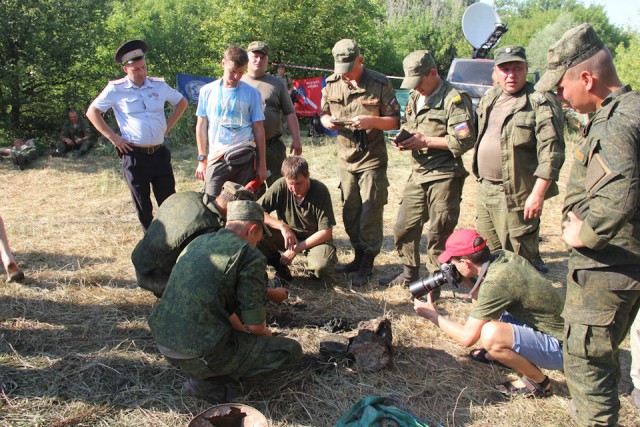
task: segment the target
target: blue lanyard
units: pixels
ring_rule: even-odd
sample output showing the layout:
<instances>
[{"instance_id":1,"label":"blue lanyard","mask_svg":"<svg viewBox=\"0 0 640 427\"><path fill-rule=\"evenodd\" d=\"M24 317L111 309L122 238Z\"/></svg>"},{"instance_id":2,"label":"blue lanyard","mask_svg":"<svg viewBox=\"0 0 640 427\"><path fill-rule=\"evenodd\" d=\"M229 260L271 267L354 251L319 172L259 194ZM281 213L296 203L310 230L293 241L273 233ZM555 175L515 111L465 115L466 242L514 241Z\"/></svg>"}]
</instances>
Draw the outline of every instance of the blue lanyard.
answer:
<instances>
[{"instance_id":1,"label":"blue lanyard","mask_svg":"<svg viewBox=\"0 0 640 427\"><path fill-rule=\"evenodd\" d=\"M235 110L236 103L238 95L239 86L240 82L238 84L235 88L227 88L231 91L230 101L227 103L230 104L230 109L226 109L224 111L232 117ZM218 94L217 117L222 118L223 116L223 93L224 89L223 84L223 79L220 79L220 86Z\"/></svg>"}]
</instances>

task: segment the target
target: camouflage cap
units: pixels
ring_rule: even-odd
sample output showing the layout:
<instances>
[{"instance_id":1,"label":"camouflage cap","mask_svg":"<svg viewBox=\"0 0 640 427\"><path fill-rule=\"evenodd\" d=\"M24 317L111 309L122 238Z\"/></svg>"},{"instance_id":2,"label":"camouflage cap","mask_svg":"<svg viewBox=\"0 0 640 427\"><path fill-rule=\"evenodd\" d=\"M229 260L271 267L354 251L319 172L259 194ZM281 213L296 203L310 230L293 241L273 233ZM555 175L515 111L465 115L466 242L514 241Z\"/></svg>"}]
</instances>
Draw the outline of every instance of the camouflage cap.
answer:
<instances>
[{"instance_id":1,"label":"camouflage cap","mask_svg":"<svg viewBox=\"0 0 640 427\"><path fill-rule=\"evenodd\" d=\"M561 39L549 47L547 55L547 70L535 87L538 92L545 92L551 90L558 84L568 69L590 58L604 48L604 44L595 31L592 26L587 23L584 23L565 32Z\"/></svg>"},{"instance_id":2,"label":"camouflage cap","mask_svg":"<svg viewBox=\"0 0 640 427\"><path fill-rule=\"evenodd\" d=\"M248 200L237 200L228 203L227 208L227 222L232 221L255 221L260 223L264 230L264 234L267 236L272 236L268 228L264 222L264 211L260 204L256 202Z\"/></svg>"},{"instance_id":3,"label":"camouflage cap","mask_svg":"<svg viewBox=\"0 0 640 427\"><path fill-rule=\"evenodd\" d=\"M136 61L140 59L144 58L147 50L147 46L145 42L141 40L130 40L125 43L118 48L114 56L114 60L118 63L125 65Z\"/></svg>"},{"instance_id":4,"label":"camouflage cap","mask_svg":"<svg viewBox=\"0 0 640 427\"><path fill-rule=\"evenodd\" d=\"M239 184L229 181L224 183L221 194L230 201L243 200L256 201L256 196L252 191L248 190L243 186Z\"/></svg>"},{"instance_id":5,"label":"camouflage cap","mask_svg":"<svg viewBox=\"0 0 640 427\"><path fill-rule=\"evenodd\" d=\"M526 54L524 46L514 45L511 46L507 46L496 49L494 56L494 61L495 65L498 65L509 62L527 62Z\"/></svg>"},{"instance_id":6,"label":"camouflage cap","mask_svg":"<svg viewBox=\"0 0 640 427\"><path fill-rule=\"evenodd\" d=\"M401 88L406 89L413 89L419 85L423 76L427 74L430 70L436 66L434 59L428 50L418 50L411 53L404 58L403 63L404 72L405 76L401 84Z\"/></svg>"},{"instance_id":7,"label":"camouflage cap","mask_svg":"<svg viewBox=\"0 0 640 427\"><path fill-rule=\"evenodd\" d=\"M353 68L355 61L360 55L360 51L356 41L351 39L342 39L335 44L332 50L332 53L334 57L334 68L336 74L342 74L349 73Z\"/></svg>"},{"instance_id":8,"label":"camouflage cap","mask_svg":"<svg viewBox=\"0 0 640 427\"><path fill-rule=\"evenodd\" d=\"M269 46L265 43L261 41L254 41L249 44L249 45L247 49L248 52L253 52L257 51L263 53L263 54L268 56L270 51L270 50Z\"/></svg>"}]
</instances>

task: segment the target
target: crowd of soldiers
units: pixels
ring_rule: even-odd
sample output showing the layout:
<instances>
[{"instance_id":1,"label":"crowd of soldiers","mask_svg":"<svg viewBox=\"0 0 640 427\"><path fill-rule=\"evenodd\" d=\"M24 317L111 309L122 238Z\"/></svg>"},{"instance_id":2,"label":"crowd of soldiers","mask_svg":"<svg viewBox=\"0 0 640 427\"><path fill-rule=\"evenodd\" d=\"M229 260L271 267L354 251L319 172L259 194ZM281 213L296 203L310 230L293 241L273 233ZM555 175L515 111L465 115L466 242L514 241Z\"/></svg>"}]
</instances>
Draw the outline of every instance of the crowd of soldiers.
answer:
<instances>
[{"instance_id":1,"label":"crowd of soldiers","mask_svg":"<svg viewBox=\"0 0 640 427\"><path fill-rule=\"evenodd\" d=\"M391 146L411 156L412 172L404 187L393 240L404 270L378 280L381 285L405 285L420 277L419 241L427 224L427 273L437 272L445 262L455 266L475 303L464 326L441 315L434 304L436 294L414 302L414 310L463 345L483 344L469 356L482 363L500 363L522 374L521 379L495 386L504 396L549 396L550 380L540 369L564 369L572 399L570 411L580 425L614 425L618 416L619 346L631 328L640 304L640 219L638 190L640 151L640 95L619 81L609 51L588 23L570 30L548 50L548 69L536 86L527 81L527 55L521 46L505 46L495 50L495 86L483 97L475 113L469 96L442 79L430 51L420 50L405 56L403 88L412 89L403 119L393 87L384 75L367 68L356 40L339 40L333 48L335 73L328 77L322 93L321 120L325 128L336 131L342 219L354 253L352 261L338 266L331 230L336 223L328 188L310 176L309 164L302 157L299 129L286 81L266 73L270 48L261 41L252 42L246 50L234 44L224 52L222 78L201 88L196 115L197 179L204 181L204 193L186 192L176 193L170 155L162 140L186 109L186 100L161 79L146 77L146 44L138 39L120 46L115 56L127 77L110 82L86 112L90 121L117 148L145 236L134 249L132 259L140 287L153 291L160 299L148 322L161 354L189 377L183 388L190 394L213 402L231 401L238 393L240 382L294 367L303 356L299 342L272 334L266 323L265 302L287 299L285 287L267 288L266 264L272 265L281 284L293 279L288 267L299 254L306 254L306 274L321 281L336 272L350 274L353 287L368 284L383 241L383 210L388 198L388 159L384 131L401 129ZM545 200L558 194L557 182L565 154L561 101L582 113L594 113L576 147L563 210L563 239L570 248L566 302L540 273L548 271L539 253L540 218ZM456 230L467 171L460 157L474 147L473 173L478 182L477 230ZM122 134L111 131L101 116L112 107ZM281 138L283 115L293 138L289 158ZM167 121L164 114L165 101L176 107ZM152 216L151 186L160 208ZM640 346L637 325L632 334L632 347ZM633 395L640 406L640 374ZM638 373L639 351L632 372Z\"/></svg>"}]
</instances>

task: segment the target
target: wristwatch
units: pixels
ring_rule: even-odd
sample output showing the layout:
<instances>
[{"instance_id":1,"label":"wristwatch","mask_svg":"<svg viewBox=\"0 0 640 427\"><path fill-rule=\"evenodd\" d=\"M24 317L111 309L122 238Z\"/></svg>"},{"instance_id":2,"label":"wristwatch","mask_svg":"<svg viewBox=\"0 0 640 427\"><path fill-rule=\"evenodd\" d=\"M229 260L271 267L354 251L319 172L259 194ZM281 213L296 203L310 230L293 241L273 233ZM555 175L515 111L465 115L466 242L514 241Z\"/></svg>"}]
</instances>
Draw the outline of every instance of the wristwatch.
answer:
<instances>
[{"instance_id":1,"label":"wristwatch","mask_svg":"<svg viewBox=\"0 0 640 427\"><path fill-rule=\"evenodd\" d=\"M206 158L206 156L201 154L197 157L198 162L201 162L205 160Z\"/></svg>"}]
</instances>

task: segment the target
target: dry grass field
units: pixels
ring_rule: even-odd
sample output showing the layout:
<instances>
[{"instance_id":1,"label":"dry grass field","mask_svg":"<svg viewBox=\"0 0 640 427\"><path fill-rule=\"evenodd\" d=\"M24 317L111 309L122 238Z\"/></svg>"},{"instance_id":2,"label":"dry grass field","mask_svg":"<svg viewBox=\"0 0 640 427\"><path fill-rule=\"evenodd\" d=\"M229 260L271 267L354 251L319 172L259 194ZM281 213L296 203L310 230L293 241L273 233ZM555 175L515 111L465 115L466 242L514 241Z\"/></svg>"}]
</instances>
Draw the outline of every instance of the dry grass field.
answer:
<instances>
[{"instance_id":1,"label":"dry grass field","mask_svg":"<svg viewBox=\"0 0 640 427\"><path fill-rule=\"evenodd\" d=\"M184 377L160 357L146 321L157 299L149 292L137 288L129 254L142 235L116 156L101 146L80 161L44 157L21 173L5 160L0 163L0 208L16 257L28 276L23 284L0 283L0 426L183 426L210 405L180 393ZM254 406L266 415L272 426L330 426L359 398L370 395L394 396L415 414L444 426L505 427L572 425L567 412L568 394L562 372L549 372L555 394L545 400L517 399L507 402L492 391L495 384L517 376L511 371L475 363L466 357L469 350L451 341L432 324L414 314L407 290L401 287L381 288L376 279L398 269L398 259L393 249L393 227L402 189L410 171L408 155L390 151L390 199L385 212L385 239L382 253L376 260L373 283L350 293L345 275L325 284L298 277L290 287L291 303L268 306L273 330L300 341L306 354L317 354L320 341L327 333L319 326L333 317L345 318L354 328L358 321L387 315L393 324L394 363L378 373L361 373L341 362L302 367L297 371L246 388L239 401ZM312 167L312 176L325 182L332 192L338 225L334 232L341 262L352 258L340 215L336 154L332 142L304 140L304 155ZM547 276L563 294L566 269L566 249L559 236L562 196L547 202L543 216L541 251L550 269ZM193 178L195 147L180 147L174 150L174 163L179 191L201 189ZM638 414L630 404L629 355L627 344L622 351L621 425L640 425ZM470 306L446 288L438 308L463 322ZM470 177L466 183L459 227L474 227L475 182ZM561 192L572 161L569 155L562 174Z\"/></svg>"}]
</instances>

